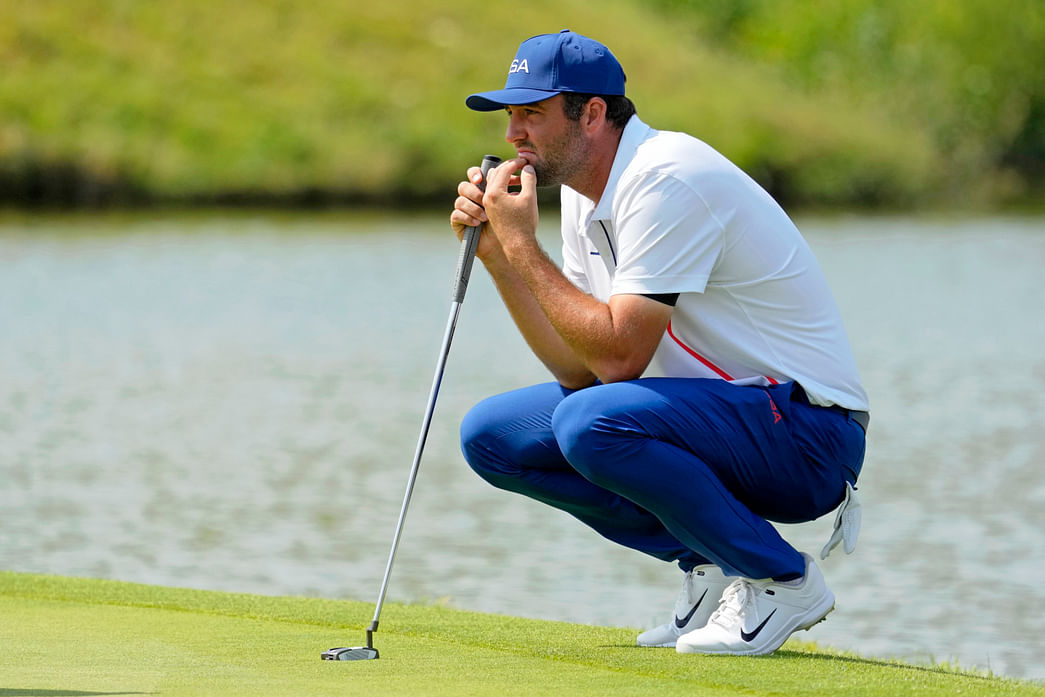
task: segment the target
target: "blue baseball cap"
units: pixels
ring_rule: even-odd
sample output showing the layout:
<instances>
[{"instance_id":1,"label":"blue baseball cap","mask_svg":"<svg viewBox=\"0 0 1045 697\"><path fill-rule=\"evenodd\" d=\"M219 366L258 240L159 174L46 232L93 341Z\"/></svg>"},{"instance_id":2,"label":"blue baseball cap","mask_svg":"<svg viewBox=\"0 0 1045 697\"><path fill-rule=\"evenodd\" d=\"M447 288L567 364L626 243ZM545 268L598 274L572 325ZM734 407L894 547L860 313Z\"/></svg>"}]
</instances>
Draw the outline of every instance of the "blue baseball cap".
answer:
<instances>
[{"instance_id":1,"label":"blue baseball cap","mask_svg":"<svg viewBox=\"0 0 1045 697\"><path fill-rule=\"evenodd\" d=\"M563 30L557 34L545 34L531 37L521 44L510 66L504 89L473 94L466 99L466 106L477 111L495 111L510 105L525 105L546 99L563 92L572 92L603 95L624 95L626 77L620 64L607 47L598 42L569 30Z\"/></svg>"}]
</instances>

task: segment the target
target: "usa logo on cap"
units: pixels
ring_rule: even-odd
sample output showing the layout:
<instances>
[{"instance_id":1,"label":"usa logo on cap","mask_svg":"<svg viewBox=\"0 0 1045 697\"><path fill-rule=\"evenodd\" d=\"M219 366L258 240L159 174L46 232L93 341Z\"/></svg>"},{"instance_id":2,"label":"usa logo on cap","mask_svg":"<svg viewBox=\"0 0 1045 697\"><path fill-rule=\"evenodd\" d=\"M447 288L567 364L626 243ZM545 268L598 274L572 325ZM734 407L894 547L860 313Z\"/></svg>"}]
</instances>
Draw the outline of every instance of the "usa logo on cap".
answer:
<instances>
[{"instance_id":1,"label":"usa logo on cap","mask_svg":"<svg viewBox=\"0 0 1045 697\"><path fill-rule=\"evenodd\" d=\"M472 94L466 100L467 107L479 111L495 111L510 105L528 104L546 99L563 92L575 92L600 95L624 95L626 77L620 64L607 47L597 41L568 30L564 30L556 34L545 34L532 37L521 44L510 66L504 89Z\"/></svg>"}]
</instances>

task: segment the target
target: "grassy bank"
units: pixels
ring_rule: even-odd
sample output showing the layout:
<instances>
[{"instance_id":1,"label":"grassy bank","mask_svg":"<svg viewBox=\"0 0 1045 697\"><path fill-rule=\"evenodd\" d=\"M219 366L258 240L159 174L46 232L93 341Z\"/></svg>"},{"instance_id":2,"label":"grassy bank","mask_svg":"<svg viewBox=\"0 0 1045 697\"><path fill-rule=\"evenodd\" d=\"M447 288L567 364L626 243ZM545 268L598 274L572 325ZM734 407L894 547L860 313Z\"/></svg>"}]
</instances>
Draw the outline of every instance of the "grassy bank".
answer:
<instances>
[{"instance_id":1,"label":"grassy bank","mask_svg":"<svg viewBox=\"0 0 1045 697\"><path fill-rule=\"evenodd\" d=\"M319 653L329 647L360 644L373 607L361 602L229 594L104 581L0 572L0 641L6 655L0 663L0 695L162 694L168 697L201 694L262 697L281 695L585 695L790 696L869 695L1045 695L1045 686L938 668L919 667L826 651L793 640L773 656L759 658L682 656L670 651L634 648L634 631L478 614L437 607L387 605L376 643L383 656L377 661L334 663L319 660Z\"/></svg>"},{"instance_id":2,"label":"grassy bank","mask_svg":"<svg viewBox=\"0 0 1045 697\"><path fill-rule=\"evenodd\" d=\"M471 113L462 104L469 91L503 84L506 65L520 39L566 26L600 38L613 48L629 73L629 90L646 121L662 128L688 130L719 148L785 200L821 204L849 204L996 201L1020 191L1023 183L990 159L961 157L917 115L872 98L857 98L842 78L814 85L790 77L787 71L739 43L713 40L721 31L691 10L629 0L535 0L522 4L464 2L449 6L413 0L384 3L294 3L266 0L245 4L222 0L177 0L162 3L0 0L0 201L17 204L57 202L368 202L399 206L410 202L445 201L463 169L489 150L504 155L503 116Z\"/></svg>"}]
</instances>

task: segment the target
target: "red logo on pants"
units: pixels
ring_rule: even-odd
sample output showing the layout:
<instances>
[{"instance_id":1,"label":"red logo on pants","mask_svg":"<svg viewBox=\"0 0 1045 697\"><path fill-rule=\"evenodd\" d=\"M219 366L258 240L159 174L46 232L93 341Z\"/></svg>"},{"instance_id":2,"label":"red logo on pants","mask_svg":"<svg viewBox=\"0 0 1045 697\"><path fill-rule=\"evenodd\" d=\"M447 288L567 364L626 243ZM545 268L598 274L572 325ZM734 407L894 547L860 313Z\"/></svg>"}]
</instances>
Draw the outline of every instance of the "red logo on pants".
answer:
<instances>
[{"instance_id":1,"label":"red logo on pants","mask_svg":"<svg viewBox=\"0 0 1045 697\"><path fill-rule=\"evenodd\" d=\"M774 417L774 424L778 423L782 420L782 416L778 409L777 405L775 403L772 399L772 397L769 397L771 409Z\"/></svg>"}]
</instances>

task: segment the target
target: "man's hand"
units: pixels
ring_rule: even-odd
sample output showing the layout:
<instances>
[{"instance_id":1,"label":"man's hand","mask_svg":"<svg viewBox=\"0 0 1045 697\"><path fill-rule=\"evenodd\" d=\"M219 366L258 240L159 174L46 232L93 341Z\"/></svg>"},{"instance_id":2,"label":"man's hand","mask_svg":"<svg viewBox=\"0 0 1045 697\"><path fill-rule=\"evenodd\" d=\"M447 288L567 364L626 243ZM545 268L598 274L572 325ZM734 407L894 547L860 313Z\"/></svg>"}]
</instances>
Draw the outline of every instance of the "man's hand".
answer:
<instances>
[{"instance_id":1,"label":"man's hand","mask_svg":"<svg viewBox=\"0 0 1045 697\"><path fill-rule=\"evenodd\" d=\"M484 261L492 255L500 252L498 243L490 228L487 215L483 207L483 192L479 185L482 181L482 174L479 167L470 167L467 171L467 179L458 184L458 197L455 201L455 205L450 217L451 226L460 241L463 237L465 228L487 223L481 234L475 255Z\"/></svg>"},{"instance_id":2,"label":"man's hand","mask_svg":"<svg viewBox=\"0 0 1045 697\"><path fill-rule=\"evenodd\" d=\"M467 179L458 184L458 197L455 201L455 206L451 216L451 223L452 227L459 238L463 236L463 232L466 227L473 227L488 221L487 216L482 206L483 192L479 186L482 180L481 168L472 166L467 171Z\"/></svg>"},{"instance_id":3,"label":"man's hand","mask_svg":"<svg viewBox=\"0 0 1045 697\"><path fill-rule=\"evenodd\" d=\"M524 158L514 158L504 162L488 173L486 191L483 204L491 226L501 245L511 257L512 248L520 244L534 244L539 218L536 192L537 182L533 167Z\"/></svg>"}]
</instances>

